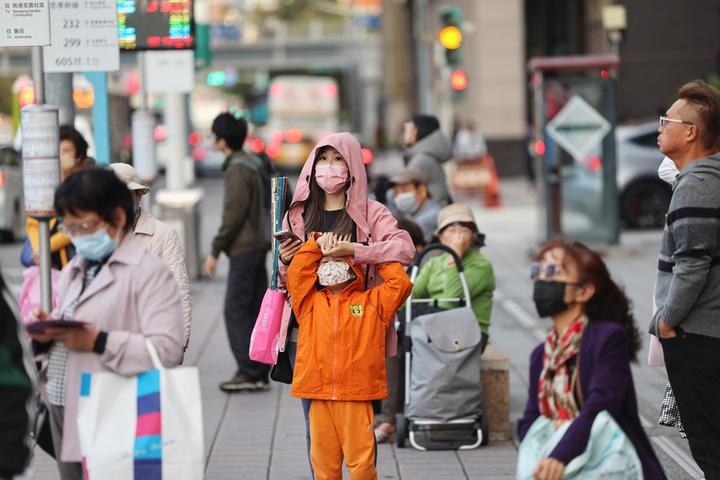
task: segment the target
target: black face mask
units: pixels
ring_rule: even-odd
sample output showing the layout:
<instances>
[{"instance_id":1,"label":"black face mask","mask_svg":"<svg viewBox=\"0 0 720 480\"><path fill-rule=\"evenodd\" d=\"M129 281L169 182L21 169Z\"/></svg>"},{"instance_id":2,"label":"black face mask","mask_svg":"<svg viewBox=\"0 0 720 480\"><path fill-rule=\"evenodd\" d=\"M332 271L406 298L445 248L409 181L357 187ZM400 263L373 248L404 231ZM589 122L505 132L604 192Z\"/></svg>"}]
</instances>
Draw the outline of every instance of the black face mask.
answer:
<instances>
[{"instance_id":1,"label":"black face mask","mask_svg":"<svg viewBox=\"0 0 720 480\"><path fill-rule=\"evenodd\" d=\"M537 280L534 285L533 299L536 305L537 311L540 317L546 317L555 315L564 311L570 307L564 300L565 292L567 284L564 282Z\"/></svg>"}]
</instances>

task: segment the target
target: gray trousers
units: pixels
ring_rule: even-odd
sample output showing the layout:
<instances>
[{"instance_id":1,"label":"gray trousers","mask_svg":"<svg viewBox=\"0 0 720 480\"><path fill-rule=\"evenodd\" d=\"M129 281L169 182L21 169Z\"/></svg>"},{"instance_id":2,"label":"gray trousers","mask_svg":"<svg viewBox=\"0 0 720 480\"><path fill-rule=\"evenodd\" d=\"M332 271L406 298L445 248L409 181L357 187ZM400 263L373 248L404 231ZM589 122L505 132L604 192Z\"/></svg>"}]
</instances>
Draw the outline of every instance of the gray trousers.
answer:
<instances>
[{"instance_id":1,"label":"gray trousers","mask_svg":"<svg viewBox=\"0 0 720 480\"><path fill-rule=\"evenodd\" d=\"M49 414L48 419L50 423L53 444L57 461L59 473L62 480L84 480L83 470L81 462L64 462L60 461L61 455L64 415L64 407L54 405L48 401L47 405Z\"/></svg>"}]
</instances>

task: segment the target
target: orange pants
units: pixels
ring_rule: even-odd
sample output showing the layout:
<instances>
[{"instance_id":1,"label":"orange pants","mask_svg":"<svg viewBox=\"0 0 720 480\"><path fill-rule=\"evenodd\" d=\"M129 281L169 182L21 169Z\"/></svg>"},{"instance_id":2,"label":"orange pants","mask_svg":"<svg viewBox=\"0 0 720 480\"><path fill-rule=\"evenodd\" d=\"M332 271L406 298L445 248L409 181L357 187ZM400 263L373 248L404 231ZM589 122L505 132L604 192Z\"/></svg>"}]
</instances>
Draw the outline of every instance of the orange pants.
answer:
<instances>
[{"instance_id":1,"label":"orange pants","mask_svg":"<svg viewBox=\"0 0 720 480\"><path fill-rule=\"evenodd\" d=\"M330 401L313 399L309 413L311 445L311 460L315 474L315 480L342 480L342 464L344 459L352 480L377 480L377 473L375 465L376 453L374 430L374 412L370 401Z\"/></svg>"}]
</instances>

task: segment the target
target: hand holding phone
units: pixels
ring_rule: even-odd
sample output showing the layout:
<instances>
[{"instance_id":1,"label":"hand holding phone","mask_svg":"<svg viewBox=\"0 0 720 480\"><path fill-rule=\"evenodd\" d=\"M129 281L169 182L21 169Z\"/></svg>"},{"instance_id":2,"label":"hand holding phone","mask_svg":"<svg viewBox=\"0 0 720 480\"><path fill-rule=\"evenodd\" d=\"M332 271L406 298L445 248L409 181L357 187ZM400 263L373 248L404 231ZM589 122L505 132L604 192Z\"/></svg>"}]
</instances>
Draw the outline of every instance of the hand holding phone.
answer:
<instances>
[{"instance_id":1,"label":"hand holding phone","mask_svg":"<svg viewBox=\"0 0 720 480\"><path fill-rule=\"evenodd\" d=\"M290 230L282 230L274 234L274 238L280 242L280 246L278 252L280 260L286 265L289 265L296 253L298 252L302 245L302 241Z\"/></svg>"},{"instance_id":2,"label":"hand holding phone","mask_svg":"<svg viewBox=\"0 0 720 480\"><path fill-rule=\"evenodd\" d=\"M300 240L291 230L287 229L286 230L282 230L275 233L273 237L281 243L282 243L288 240L288 239L292 239L298 241Z\"/></svg>"}]
</instances>

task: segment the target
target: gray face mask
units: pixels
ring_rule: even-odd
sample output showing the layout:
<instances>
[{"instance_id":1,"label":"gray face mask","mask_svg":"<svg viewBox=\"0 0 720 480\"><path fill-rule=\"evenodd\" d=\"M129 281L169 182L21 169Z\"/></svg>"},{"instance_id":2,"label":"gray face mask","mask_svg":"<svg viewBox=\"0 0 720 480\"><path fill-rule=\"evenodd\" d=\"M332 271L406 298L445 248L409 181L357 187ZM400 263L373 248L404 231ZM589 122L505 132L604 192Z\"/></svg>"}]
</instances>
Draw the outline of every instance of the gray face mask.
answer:
<instances>
[{"instance_id":1,"label":"gray face mask","mask_svg":"<svg viewBox=\"0 0 720 480\"><path fill-rule=\"evenodd\" d=\"M136 198L133 198L132 203L133 201L133 212L136 213L139 207L138 202Z\"/></svg>"},{"instance_id":2,"label":"gray face mask","mask_svg":"<svg viewBox=\"0 0 720 480\"><path fill-rule=\"evenodd\" d=\"M419 202L416 200L414 192L407 192L405 193L397 194L393 200L397 209L406 214L412 214L417 210Z\"/></svg>"}]
</instances>

